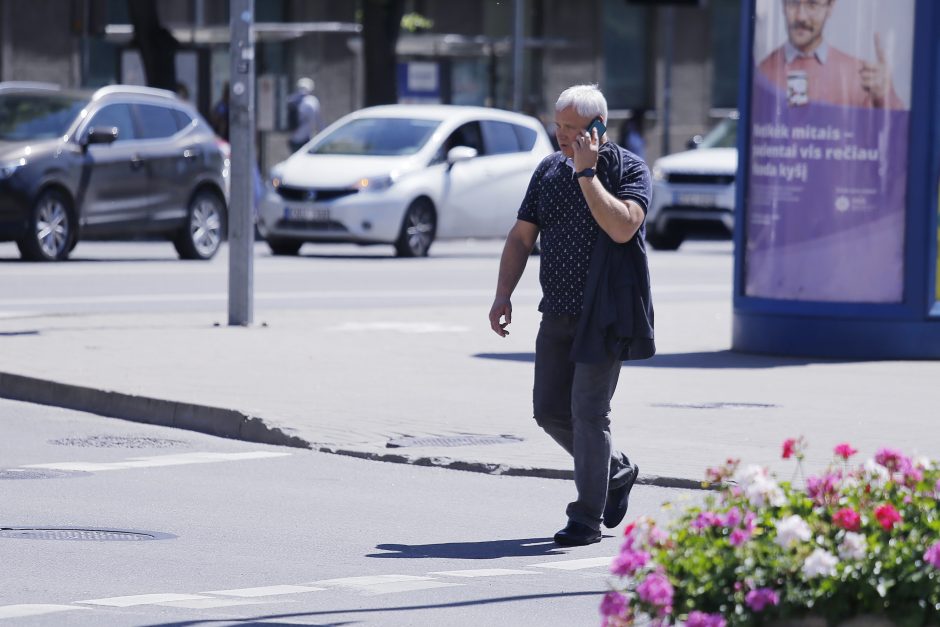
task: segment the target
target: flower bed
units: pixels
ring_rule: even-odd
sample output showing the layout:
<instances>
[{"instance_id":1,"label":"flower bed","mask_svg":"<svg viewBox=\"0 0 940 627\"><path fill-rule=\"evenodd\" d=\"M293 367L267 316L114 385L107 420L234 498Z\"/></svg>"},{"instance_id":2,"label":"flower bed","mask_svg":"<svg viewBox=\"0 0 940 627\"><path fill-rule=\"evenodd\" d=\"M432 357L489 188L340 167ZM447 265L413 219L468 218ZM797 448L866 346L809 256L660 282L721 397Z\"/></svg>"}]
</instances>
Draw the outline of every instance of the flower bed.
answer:
<instances>
[{"instance_id":1,"label":"flower bed","mask_svg":"<svg viewBox=\"0 0 940 627\"><path fill-rule=\"evenodd\" d=\"M926 458L912 459L893 449L880 449L874 458L852 469L848 461L857 451L845 443L834 448L834 461L823 475L806 477L804 490L780 481L759 465L741 468L738 459L708 471L707 483L719 487L700 505L688 507L665 529L644 516L626 527L623 547L610 568L616 583L601 603L604 627L620 627L649 621L654 625L685 625L689 627L716 627L809 621L812 616L832 624L867 615L887 618L900 627L940 624L940 465ZM801 438L785 441L782 455L797 462L794 477L801 476L805 441Z\"/></svg>"}]
</instances>

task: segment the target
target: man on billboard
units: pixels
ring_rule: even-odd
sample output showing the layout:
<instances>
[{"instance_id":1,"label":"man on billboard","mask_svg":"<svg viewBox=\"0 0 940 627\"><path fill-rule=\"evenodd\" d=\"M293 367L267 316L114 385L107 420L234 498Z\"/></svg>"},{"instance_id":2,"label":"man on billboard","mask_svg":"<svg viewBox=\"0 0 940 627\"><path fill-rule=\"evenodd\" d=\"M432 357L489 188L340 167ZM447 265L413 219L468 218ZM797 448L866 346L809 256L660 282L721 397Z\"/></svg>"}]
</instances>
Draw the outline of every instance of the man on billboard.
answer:
<instances>
[{"instance_id":1,"label":"man on billboard","mask_svg":"<svg viewBox=\"0 0 940 627\"><path fill-rule=\"evenodd\" d=\"M874 33L875 62L869 62L850 55L828 44L824 37L825 27L837 0L782 0L788 40L764 58L759 65L760 73L787 93L788 103L792 106L804 105L810 102L819 102L848 107L900 109L906 108L893 88L887 60L879 35Z\"/></svg>"}]
</instances>

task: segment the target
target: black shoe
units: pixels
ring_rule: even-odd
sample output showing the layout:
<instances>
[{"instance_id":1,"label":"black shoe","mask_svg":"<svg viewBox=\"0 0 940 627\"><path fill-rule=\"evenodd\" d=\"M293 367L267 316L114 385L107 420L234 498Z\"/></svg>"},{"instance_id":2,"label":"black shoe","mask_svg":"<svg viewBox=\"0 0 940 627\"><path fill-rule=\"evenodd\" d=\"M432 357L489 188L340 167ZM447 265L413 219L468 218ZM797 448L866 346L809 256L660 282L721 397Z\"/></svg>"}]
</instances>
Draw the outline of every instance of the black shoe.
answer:
<instances>
[{"instance_id":1,"label":"black shoe","mask_svg":"<svg viewBox=\"0 0 940 627\"><path fill-rule=\"evenodd\" d=\"M626 482L622 485L609 490L603 514L603 524L608 528L615 528L624 518L628 509L630 492L637 479L639 471L638 465L633 464L633 472Z\"/></svg>"},{"instance_id":2,"label":"black shoe","mask_svg":"<svg viewBox=\"0 0 940 627\"><path fill-rule=\"evenodd\" d=\"M554 536L555 543L565 546L581 546L596 543L601 540L601 532L581 523L569 520L567 526L563 529L557 532Z\"/></svg>"}]
</instances>

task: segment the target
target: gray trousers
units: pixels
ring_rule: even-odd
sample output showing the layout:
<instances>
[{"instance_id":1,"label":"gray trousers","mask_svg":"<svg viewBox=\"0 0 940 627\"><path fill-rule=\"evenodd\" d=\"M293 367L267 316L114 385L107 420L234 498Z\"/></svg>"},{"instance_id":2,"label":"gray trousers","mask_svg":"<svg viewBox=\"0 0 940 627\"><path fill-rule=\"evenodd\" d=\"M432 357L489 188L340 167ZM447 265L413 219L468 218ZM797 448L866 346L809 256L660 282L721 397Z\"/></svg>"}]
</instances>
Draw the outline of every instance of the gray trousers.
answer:
<instances>
[{"instance_id":1,"label":"gray trousers","mask_svg":"<svg viewBox=\"0 0 940 627\"><path fill-rule=\"evenodd\" d=\"M533 396L534 417L538 424L573 457L577 499L568 505L566 512L569 519L599 530L609 488L621 485L632 474L631 466L627 456L613 449L609 425L610 402L617 385L622 364L618 356L612 356L600 363L587 364L570 361L570 353L577 325L577 316L543 314L536 342L535 377Z\"/></svg>"}]
</instances>

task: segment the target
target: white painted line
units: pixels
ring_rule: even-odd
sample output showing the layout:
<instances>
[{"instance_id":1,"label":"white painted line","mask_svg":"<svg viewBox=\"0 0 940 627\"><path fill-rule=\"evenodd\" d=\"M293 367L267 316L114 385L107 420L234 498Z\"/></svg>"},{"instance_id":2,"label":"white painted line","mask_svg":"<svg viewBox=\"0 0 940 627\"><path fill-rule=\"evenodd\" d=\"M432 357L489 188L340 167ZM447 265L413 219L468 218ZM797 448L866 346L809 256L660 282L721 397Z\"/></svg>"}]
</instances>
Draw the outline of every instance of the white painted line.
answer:
<instances>
[{"instance_id":1,"label":"white painted line","mask_svg":"<svg viewBox=\"0 0 940 627\"><path fill-rule=\"evenodd\" d=\"M291 594L319 591L325 590L325 588L304 586L288 585L271 586L228 590L208 591L200 594L207 594L250 598Z\"/></svg>"},{"instance_id":2,"label":"white painted line","mask_svg":"<svg viewBox=\"0 0 940 627\"><path fill-rule=\"evenodd\" d=\"M435 580L429 577L402 575L376 575L317 581L311 585L318 585L333 586L355 590L369 594L384 594L438 588L459 586L464 584L447 583Z\"/></svg>"},{"instance_id":3,"label":"white painted line","mask_svg":"<svg viewBox=\"0 0 940 627\"><path fill-rule=\"evenodd\" d=\"M586 569L601 566L609 566L615 557L611 556L609 557L603 557L547 562L540 563L531 565L530 567L544 568L564 570L575 570Z\"/></svg>"},{"instance_id":4,"label":"white painted line","mask_svg":"<svg viewBox=\"0 0 940 627\"><path fill-rule=\"evenodd\" d=\"M258 605L276 603L274 601L237 599L196 599L192 600L161 603L157 605L187 609L210 609L248 605ZM284 602L283 600L278 602Z\"/></svg>"},{"instance_id":5,"label":"white painted line","mask_svg":"<svg viewBox=\"0 0 940 627\"><path fill-rule=\"evenodd\" d=\"M36 468L62 470L94 472L140 468L212 463L282 457L292 455L289 453L256 451L244 453L222 453L200 452L161 456L132 458L122 462L62 462L28 465L22 468Z\"/></svg>"},{"instance_id":6,"label":"white painted line","mask_svg":"<svg viewBox=\"0 0 940 627\"><path fill-rule=\"evenodd\" d=\"M15 605L0 606L0 619L19 618L49 614L75 610L87 610L92 609L66 605L42 604L19 604Z\"/></svg>"},{"instance_id":7,"label":"white painted line","mask_svg":"<svg viewBox=\"0 0 940 627\"><path fill-rule=\"evenodd\" d=\"M474 569L470 570L436 571L428 573L432 575L438 575L470 578L481 577L510 576L519 575L538 575L543 573L527 570L503 569Z\"/></svg>"},{"instance_id":8,"label":"white painted line","mask_svg":"<svg viewBox=\"0 0 940 627\"><path fill-rule=\"evenodd\" d=\"M327 330L342 332L375 331L391 331L408 334L453 333L460 333L469 332L470 328L466 326L431 322L423 323L395 322L348 322L341 325L331 327Z\"/></svg>"},{"instance_id":9,"label":"white painted line","mask_svg":"<svg viewBox=\"0 0 940 627\"><path fill-rule=\"evenodd\" d=\"M185 594L165 593L167 594L150 594L116 597L78 601L75 603L114 607L127 607L156 604L171 602L204 599L208 599L209 597L189 594Z\"/></svg>"}]
</instances>

